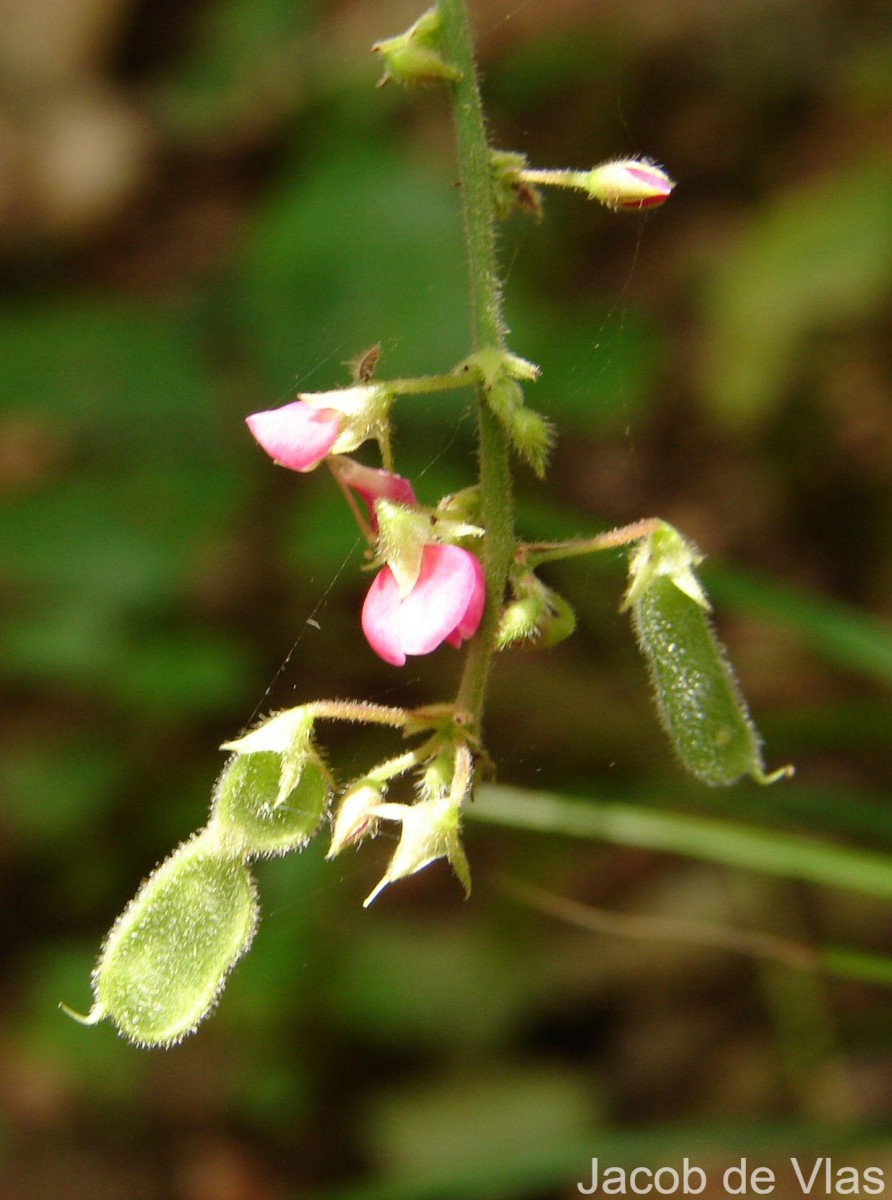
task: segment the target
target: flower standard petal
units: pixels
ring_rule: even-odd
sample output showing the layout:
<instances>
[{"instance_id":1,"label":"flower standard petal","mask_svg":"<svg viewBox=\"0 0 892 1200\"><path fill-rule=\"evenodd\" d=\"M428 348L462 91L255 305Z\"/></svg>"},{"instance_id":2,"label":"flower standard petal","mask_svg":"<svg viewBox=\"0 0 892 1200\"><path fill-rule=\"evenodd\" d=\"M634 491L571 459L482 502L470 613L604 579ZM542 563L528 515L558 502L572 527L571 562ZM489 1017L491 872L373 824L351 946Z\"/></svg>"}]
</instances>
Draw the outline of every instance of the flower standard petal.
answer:
<instances>
[{"instance_id":1,"label":"flower standard petal","mask_svg":"<svg viewBox=\"0 0 892 1200\"><path fill-rule=\"evenodd\" d=\"M449 639L455 646L475 633L482 615L485 590L482 569L475 556L459 546L430 544L424 547L421 570L415 586L401 599L396 579L388 567L383 567L371 586L363 607L362 626L369 643L379 656L394 665L403 665L407 655L427 655Z\"/></svg>"},{"instance_id":2,"label":"flower standard petal","mask_svg":"<svg viewBox=\"0 0 892 1200\"><path fill-rule=\"evenodd\" d=\"M299 400L276 409L256 413L245 419L250 431L262 448L280 465L299 472L307 472L313 469L328 455L338 438L344 421L343 414L333 409L320 408Z\"/></svg>"},{"instance_id":3,"label":"flower standard petal","mask_svg":"<svg viewBox=\"0 0 892 1200\"><path fill-rule=\"evenodd\" d=\"M372 649L385 661L392 665L401 666L405 664L406 656L402 648L399 589L390 568L384 566L375 578L365 598L361 618L363 632Z\"/></svg>"},{"instance_id":4,"label":"flower standard petal","mask_svg":"<svg viewBox=\"0 0 892 1200\"><path fill-rule=\"evenodd\" d=\"M426 654L437 648L445 640L458 632L477 594L479 563L473 554L459 547L448 545L429 545L424 548L421 572L415 586L403 602L403 649L408 654ZM482 605L475 624L471 622L475 632L482 612Z\"/></svg>"},{"instance_id":5,"label":"flower standard petal","mask_svg":"<svg viewBox=\"0 0 892 1200\"><path fill-rule=\"evenodd\" d=\"M483 569L477 557L469 552L465 552L471 561L474 578L473 586L469 591L467 607L455 630L446 638L455 648L459 648L462 642L472 637L477 631L484 611L486 594L485 581Z\"/></svg>"}]
</instances>

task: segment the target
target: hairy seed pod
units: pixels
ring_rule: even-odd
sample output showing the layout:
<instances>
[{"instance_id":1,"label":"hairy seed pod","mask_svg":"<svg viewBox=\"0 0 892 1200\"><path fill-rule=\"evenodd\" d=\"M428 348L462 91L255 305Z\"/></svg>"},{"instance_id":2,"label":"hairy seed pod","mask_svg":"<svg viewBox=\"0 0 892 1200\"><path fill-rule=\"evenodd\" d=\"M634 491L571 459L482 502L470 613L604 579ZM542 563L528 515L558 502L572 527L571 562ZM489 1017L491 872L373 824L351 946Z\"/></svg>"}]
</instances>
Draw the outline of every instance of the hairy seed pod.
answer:
<instances>
[{"instance_id":1,"label":"hairy seed pod","mask_svg":"<svg viewBox=\"0 0 892 1200\"><path fill-rule=\"evenodd\" d=\"M238 855L276 855L303 847L319 826L328 804L330 789L325 770L315 758L306 757L296 786L281 797L283 756L270 750L237 755L228 763L217 785L209 828L216 832L225 846Z\"/></svg>"},{"instance_id":2,"label":"hairy seed pod","mask_svg":"<svg viewBox=\"0 0 892 1200\"><path fill-rule=\"evenodd\" d=\"M701 605L680 589L669 575L656 575L630 604L636 636L649 665L660 716L683 764L696 776L710 785L728 785L747 773L759 782L771 781L765 774L758 737L732 669Z\"/></svg>"},{"instance_id":3,"label":"hairy seed pod","mask_svg":"<svg viewBox=\"0 0 892 1200\"><path fill-rule=\"evenodd\" d=\"M153 872L110 931L92 978L96 1005L87 1020L92 1023L108 1016L126 1039L142 1046L169 1046L194 1030L214 1005L230 970L249 946L257 923L258 909L253 881L246 864L221 852L205 833L185 843Z\"/></svg>"}]
</instances>

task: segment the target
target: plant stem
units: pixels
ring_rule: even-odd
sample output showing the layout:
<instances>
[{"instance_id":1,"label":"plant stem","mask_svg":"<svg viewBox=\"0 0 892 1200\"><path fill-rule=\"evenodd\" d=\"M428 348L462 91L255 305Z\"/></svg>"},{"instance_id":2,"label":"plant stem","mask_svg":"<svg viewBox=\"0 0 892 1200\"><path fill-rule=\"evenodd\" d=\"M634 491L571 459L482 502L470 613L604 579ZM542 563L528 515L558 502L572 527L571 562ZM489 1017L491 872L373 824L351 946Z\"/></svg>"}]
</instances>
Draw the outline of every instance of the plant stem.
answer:
<instances>
[{"instance_id":1,"label":"plant stem","mask_svg":"<svg viewBox=\"0 0 892 1200\"><path fill-rule=\"evenodd\" d=\"M468 388L474 385L474 377L466 373L462 374L450 373L446 374L422 376L410 378L391 379L380 381L381 385L393 394L401 396L419 395L455 389Z\"/></svg>"},{"instance_id":2,"label":"plant stem","mask_svg":"<svg viewBox=\"0 0 892 1200\"><path fill-rule=\"evenodd\" d=\"M575 539L558 543L525 543L520 548L523 552L523 561L534 568L546 563L581 556L600 551L622 547L647 536L664 523L658 518L645 518L632 524L599 534L587 539Z\"/></svg>"},{"instance_id":3,"label":"plant stem","mask_svg":"<svg viewBox=\"0 0 892 1200\"><path fill-rule=\"evenodd\" d=\"M577 171L562 169L525 168L519 172L520 180L537 184L581 190L590 194L590 187L591 171Z\"/></svg>"},{"instance_id":4,"label":"plant stem","mask_svg":"<svg viewBox=\"0 0 892 1200\"><path fill-rule=\"evenodd\" d=\"M502 311L502 293L496 265L490 150L486 136L469 24L466 0L438 0L441 46L444 57L461 71L461 79L452 85L454 117L463 203L465 234L470 280L472 350L488 347L505 348L505 328ZM456 704L471 713L479 732L489 673L495 646L499 615L514 546L513 495L508 442L500 423L488 407L482 389L478 389L478 437L479 479L482 523L487 531L484 558L487 593L486 608L477 636L471 639Z\"/></svg>"}]
</instances>

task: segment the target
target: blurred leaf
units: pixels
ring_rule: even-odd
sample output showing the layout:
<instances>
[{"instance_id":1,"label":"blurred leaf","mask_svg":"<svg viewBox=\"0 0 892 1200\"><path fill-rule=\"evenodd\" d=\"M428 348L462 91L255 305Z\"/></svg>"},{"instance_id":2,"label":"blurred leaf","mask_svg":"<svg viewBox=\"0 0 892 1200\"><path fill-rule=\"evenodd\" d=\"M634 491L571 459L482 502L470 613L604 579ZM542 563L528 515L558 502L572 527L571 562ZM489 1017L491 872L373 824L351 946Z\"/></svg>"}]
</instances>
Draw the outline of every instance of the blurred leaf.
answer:
<instances>
[{"instance_id":1,"label":"blurred leaf","mask_svg":"<svg viewBox=\"0 0 892 1200\"><path fill-rule=\"evenodd\" d=\"M14 615L4 631L2 668L10 677L100 683L124 695L151 682L150 703L167 706L213 702L224 687L244 680L244 665L219 641L206 640L177 664L175 651L163 665L168 687L161 696L157 657L152 668L136 615L180 603L197 578L196 548L220 536L244 489L232 461L228 427L215 407L201 352L201 329L181 313L90 301L75 305L56 304L0 314L0 362L5 375L4 404L10 421L33 422L52 440L41 472L14 491L0 513L0 578L6 586Z\"/></svg>"},{"instance_id":2,"label":"blurred leaf","mask_svg":"<svg viewBox=\"0 0 892 1200\"><path fill-rule=\"evenodd\" d=\"M776 196L751 218L713 272L704 296L706 347L701 387L705 406L729 425L750 426L761 421L781 397L796 372L795 357L808 333L837 328L869 316L892 283L892 168L884 159L841 169L821 180L798 186Z\"/></svg>"},{"instance_id":3,"label":"blurred leaf","mask_svg":"<svg viewBox=\"0 0 892 1200\"><path fill-rule=\"evenodd\" d=\"M710 593L724 605L762 616L791 628L816 655L833 664L888 685L892 684L892 623L862 612L837 600L831 600L783 585L735 568L724 566L720 569L704 569Z\"/></svg>"},{"instance_id":4,"label":"blurred leaf","mask_svg":"<svg viewBox=\"0 0 892 1200\"><path fill-rule=\"evenodd\" d=\"M583 1134L595 1118L591 1081L584 1074L556 1066L507 1068L499 1063L475 1060L455 1078L435 1079L427 1088L405 1087L398 1093L373 1099L364 1121L369 1150L382 1171L391 1179L439 1174L460 1163L469 1171L476 1162L486 1170L499 1153L509 1159L521 1144L529 1154Z\"/></svg>"},{"instance_id":5,"label":"blurred leaf","mask_svg":"<svg viewBox=\"0 0 892 1200\"><path fill-rule=\"evenodd\" d=\"M90 1008L89 978L97 947L71 943L45 943L32 950L25 968L25 991L22 1008L13 1019L18 1029L15 1041L16 1052L33 1079L44 1074L54 1087L73 1090L78 1099L91 1098L91 1102L110 1115L121 1116L121 1107L132 1104L149 1063L148 1056L136 1053L108 1027L88 1031L58 1009L60 1001L85 1012Z\"/></svg>"},{"instance_id":6,"label":"blurred leaf","mask_svg":"<svg viewBox=\"0 0 892 1200\"><path fill-rule=\"evenodd\" d=\"M594 1127L583 1138L554 1138L548 1146L517 1140L508 1153L503 1151L467 1164L460 1156L434 1170L420 1170L411 1178L390 1177L377 1181L315 1191L310 1200L517 1200L541 1196L545 1189L570 1188L590 1180L593 1148L603 1164L626 1167L649 1165L653 1168L680 1162L682 1151L694 1163L713 1164L719 1179L726 1166L739 1164L742 1154L759 1163L776 1158L788 1164L790 1155L884 1154L888 1139L884 1131L863 1131L841 1125L792 1125L775 1120L761 1124L737 1122L731 1126L701 1121L692 1125L645 1125L630 1129Z\"/></svg>"},{"instance_id":7,"label":"blurred leaf","mask_svg":"<svg viewBox=\"0 0 892 1200\"><path fill-rule=\"evenodd\" d=\"M220 139L227 133L247 134L251 140L270 120L281 121L291 112L306 86L306 76L319 47L311 41L316 4L306 0L297 6L289 0L221 0L190 13L192 27L192 51L184 56L153 89L153 99L164 126L175 135L199 143L207 138Z\"/></svg>"},{"instance_id":8,"label":"blurred leaf","mask_svg":"<svg viewBox=\"0 0 892 1200\"><path fill-rule=\"evenodd\" d=\"M162 717L168 721L197 712L231 711L233 696L247 693L253 679L251 658L247 649L230 638L200 630L181 629L167 633L154 632L134 639L115 687L116 696L135 712Z\"/></svg>"},{"instance_id":9,"label":"blurred leaf","mask_svg":"<svg viewBox=\"0 0 892 1200\"><path fill-rule=\"evenodd\" d=\"M793 786L767 789L739 788L706 791L696 786L673 792L666 799L667 805L678 804L711 815L759 823L767 830L784 825L845 838L862 838L881 849L888 845L892 851L892 815L887 796L881 793L873 794L848 788L817 788L804 784L798 777ZM660 799L654 797L651 788L640 792L639 803L661 807ZM888 724L883 745L888 746Z\"/></svg>"},{"instance_id":10,"label":"blurred leaf","mask_svg":"<svg viewBox=\"0 0 892 1200\"><path fill-rule=\"evenodd\" d=\"M512 344L543 369L540 381L525 388L526 403L557 422L559 438L582 434L593 437L606 430L622 428L641 414L645 405L653 399L654 382L660 362L659 343L654 329L640 316L626 309L622 312L594 310L578 304L560 310L529 299L512 318Z\"/></svg>"},{"instance_id":11,"label":"blurred leaf","mask_svg":"<svg viewBox=\"0 0 892 1200\"><path fill-rule=\"evenodd\" d=\"M80 741L59 730L48 735L45 730L39 741L33 734L30 740L17 739L0 760L0 792L3 796L2 819L4 827L18 837L39 845L69 847L67 839L93 826L125 776L126 768L122 755L106 744L100 746L93 739Z\"/></svg>"},{"instance_id":12,"label":"blurred leaf","mask_svg":"<svg viewBox=\"0 0 892 1200\"><path fill-rule=\"evenodd\" d=\"M628 805L570 799L552 794L488 785L480 789L468 811L468 817L500 825L611 842L706 860L737 868L798 879L820 885L849 889L885 899L892 899L892 855L885 856L734 823L644 809Z\"/></svg>"},{"instance_id":13,"label":"blurred leaf","mask_svg":"<svg viewBox=\"0 0 892 1200\"><path fill-rule=\"evenodd\" d=\"M441 923L386 920L355 943L334 983L333 1005L343 1023L400 1048L419 1041L445 1046L459 1039L464 1044L483 1045L495 1041L527 1005L517 977L525 965L483 931L464 922Z\"/></svg>"},{"instance_id":14,"label":"blurred leaf","mask_svg":"<svg viewBox=\"0 0 892 1200\"><path fill-rule=\"evenodd\" d=\"M81 297L74 301L0 310L0 358L5 381L0 406L7 412L32 414L51 421L74 440L87 468L99 462L127 476L135 463L163 456L167 462L218 463L226 460L226 437L210 392L201 352L201 331L189 309L169 309Z\"/></svg>"},{"instance_id":15,"label":"blurred leaf","mask_svg":"<svg viewBox=\"0 0 892 1200\"><path fill-rule=\"evenodd\" d=\"M826 970L844 977L885 986L892 987L892 957L882 956L842 947L824 947L820 952L821 960Z\"/></svg>"}]
</instances>

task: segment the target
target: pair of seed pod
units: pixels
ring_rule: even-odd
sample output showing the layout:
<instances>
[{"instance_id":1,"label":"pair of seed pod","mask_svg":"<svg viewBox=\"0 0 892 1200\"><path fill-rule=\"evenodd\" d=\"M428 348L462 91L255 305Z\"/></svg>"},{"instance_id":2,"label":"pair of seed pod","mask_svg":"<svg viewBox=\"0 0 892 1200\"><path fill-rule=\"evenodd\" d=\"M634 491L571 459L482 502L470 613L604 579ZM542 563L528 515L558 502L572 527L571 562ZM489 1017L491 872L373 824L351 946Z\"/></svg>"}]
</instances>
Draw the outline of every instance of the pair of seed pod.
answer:
<instances>
[{"instance_id":1,"label":"pair of seed pod","mask_svg":"<svg viewBox=\"0 0 892 1200\"><path fill-rule=\"evenodd\" d=\"M283 755L269 751L235 754L216 783L208 825L178 848L148 878L109 932L93 975L94 1007L85 1019L90 1025L108 1017L128 1040L143 1046L169 1046L194 1030L215 1004L230 971L251 943L259 917L257 894L249 863L252 858L281 854L304 847L321 822L332 794L328 774L316 757L306 760L297 782L282 795Z\"/></svg>"}]
</instances>

